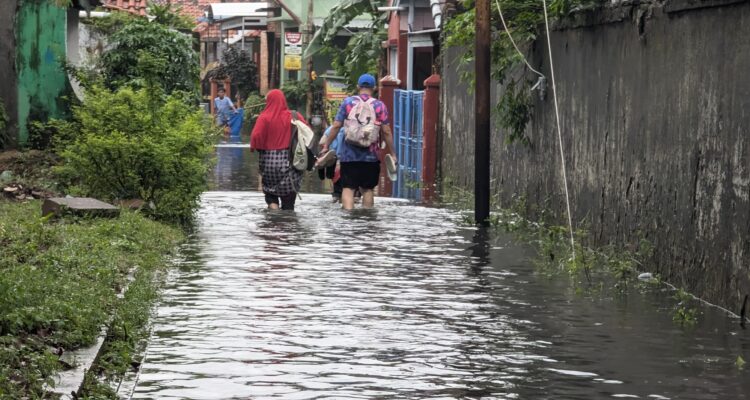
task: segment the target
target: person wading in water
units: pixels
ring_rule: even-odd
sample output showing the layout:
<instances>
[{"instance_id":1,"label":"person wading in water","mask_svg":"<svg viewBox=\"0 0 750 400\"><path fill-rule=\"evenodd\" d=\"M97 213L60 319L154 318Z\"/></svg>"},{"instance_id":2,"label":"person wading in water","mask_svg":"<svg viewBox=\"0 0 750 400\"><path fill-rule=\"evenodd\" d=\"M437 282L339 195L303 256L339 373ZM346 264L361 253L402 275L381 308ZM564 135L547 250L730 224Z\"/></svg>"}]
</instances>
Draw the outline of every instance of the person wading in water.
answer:
<instances>
[{"instance_id":1,"label":"person wading in water","mask_svg":"<svg viewBox=\"0 0 750 400\"><path fill-rule=\"evenodd\" d=\"M214 100L214 109L216 116L216 125L222 128L225 134L229 133L228 127L232 113L236 114L238 111L231 100L227 97L225 97L225 88L218 88L218 96Z\"/></svg>"},{"instance_id":2,"label":"person wading in water","mask_svg":"<svg viewBox=\"0 0 750 400\"><path fill-rule=\"evenodd\" d=\"M380 168L380 162L378 157L380 134L390 149L394 149L392 133L389 124L387 107L382 102L374 98L375 78L369 74L364 74L359 78L358 83L359 94L348 98L343 101L336 116L329 135L321 143L321 154L326 157L330 146L336 139L342 127L346 124L345 131L345 139L337 150L337 154L340 161L340 171L343 190L341 200L343 208L349 210L354 209L354 196L356 189L361 191L363 208L372 208L374 204L374 188L379 184ZM390 155L396 161L395 152ZM372 131L377 133L373 138Z\"/></svg>"},{"instance_id":3,"label":"person wading in water","mask_svg":"<svg viewBox=\"0 0 750 400\"><path fill-rule=\"evenodd\" d=\"M291 140L292 112L288 108L286 99L282 91L275 89L269 92L266 97L266 106L259 116L251 134L251 149L259 151L260 155L260 171L262 178L262 186L269 209L294 210L295 201L301 186L302 173L291 166L289 151ZM307 124L302 115L294 111L297 118Z\"/></svg>"}]
</instances>

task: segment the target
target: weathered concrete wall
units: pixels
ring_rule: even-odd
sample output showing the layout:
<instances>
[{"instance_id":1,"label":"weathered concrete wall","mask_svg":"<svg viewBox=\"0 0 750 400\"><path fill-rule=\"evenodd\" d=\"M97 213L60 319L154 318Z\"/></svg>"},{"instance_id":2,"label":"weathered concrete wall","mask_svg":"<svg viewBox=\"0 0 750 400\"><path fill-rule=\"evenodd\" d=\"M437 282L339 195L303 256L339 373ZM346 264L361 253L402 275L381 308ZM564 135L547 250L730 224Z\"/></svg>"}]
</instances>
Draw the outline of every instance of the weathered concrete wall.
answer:
<instances>
[{"instance_id":1,"label":"weathered concrete wall","mask_svg":"<svg viewBox=\"0 0 750 400\"><path fill-rule=\"evenodd\" d=\"M17 133L17 93L16 89L15 50L15 45L16 41L14 29L17 4L17 0L5 0L0 2L0 97L3 101L8 116L10 120L8 129L11 138L15 138Z\"/></svg>"},{"instance_id":2,"label":"weathered concrete wall","mask_svg":"<svg viewBox=\"0 0 750 400\"><path fill-rule=\"evenodd\" d=\"M61 61L66 58L66 37L67 25L66 20L67 12L65 8L57 7L49 0L20 0L16 21L16 66L18 82L17 92L19 141L23 143L28 139L27 122L31 120L45 121L49 118L62 116L65 112L64 97L68 92L68 80Z\"/></svg>"},{"instance_id":3,"label":"weathered concrete wall","mask_svg":"<svg viewBox=\"0 0 750 400\"><path fill-rule=\"evenodd\" d=\"M595 243L629 245L644 237L656 246L656 251L647 268L709 300L737 309L740 297L750 292L750 45L750 3L743 2L711 8L699 8L706 3L667 1L666 8L626 7L605 13L609 21L595 21L603 15L578 16L581 21L592 21L577 27L560 28L552 33L552 41L574 221L588 224ZM525 196L528 205L552 208L564 223L564 199L551 87L545 100L535 99L533 119L527 130L532 147L503 145L505 133L498 129L493 136L492 185L507 204L513 194ZM444 63L443 98L442 177L470 189L473 184L473 97L459 81L455 69ZM539 41L532 50L532 61L549 77L546 49ZM445 63L456 57L456 50L446 50Z\"/></svg>"}]
</instances>

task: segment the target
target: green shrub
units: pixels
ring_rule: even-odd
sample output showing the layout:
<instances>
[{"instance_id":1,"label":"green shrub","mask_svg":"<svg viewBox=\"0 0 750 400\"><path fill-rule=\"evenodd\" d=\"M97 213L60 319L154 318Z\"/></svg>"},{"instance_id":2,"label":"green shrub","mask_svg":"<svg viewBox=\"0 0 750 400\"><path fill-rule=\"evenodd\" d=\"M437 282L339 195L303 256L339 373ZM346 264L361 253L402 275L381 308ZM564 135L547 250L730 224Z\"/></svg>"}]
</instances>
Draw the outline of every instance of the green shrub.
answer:
<instances>
[{"instance_id":1,"label":"green shrub","mask_svg":"<svg viewBox=\"0 0 750 400\"><path fill-rule=\"evenodd\" d=\"M81 19L81 23L86 25L92 33L105 36L111 36L126 25L139 17L127 12L114 10L107 15L101 18L89 18Z\"/></svg>"},{"instance_id":2,"label":"green shrub","mask_svg":"<svg viewBox=\"0 0 750 400\"><path fill-rule=\"evenodd\" d=\"M246 100L244 106L244 118L243 127L247 132L251 132L259 115L264 109L266 105L266 101L265 97L261 95L257 91L249 95Z\"/></svg>"},{"instance_id":3,"label":"green shrub","mask_svg":"<svg viewBox=\"0 0 750 400\"><path fill-rule=\"evenodd\" d=\"M71 133L69 126L69 122L62 120L53 119L46 122L36 121L29 121L28 126L29 136L27 146L35 150L56 149L60 144L66 144L70 139L67 135Z\"/></svg>"},{"instance_id":4,"label":"green shrub","mask_svg":"<svg viewBox=\"0 0 750 400\"><path fill-rule=\"evenodd\" d=\"M73 109L75 123L67 128L76 131L65 133L69 137L75 137L61 153L65 164L57 170L63 179L71 186L74 192L108 200L141 198L153 206L153 213L157 218L186 223L197 205L198 197L206 187L212 151L212 137L213 129L207 116L195 107L187 104L178 96L164 96L151 90L123 88L115 93L100 87L88 92L84 104Z\"/></svg>"},{"instance_id":5,"label":"green shrub","mask_svg":"<svg viewBox=\"0 0 750 400\"><path fill-rule=\"evenodd\" d=\"M309 87L309 81L306 80L290 81L285 82L281 89L285 96L288 104L289 109L300 110L304 110L307 98L307 94Z\"/></svg>"},{"instance_id":6,"label":"green shrub","mask_svg":"<svg viewBox=\"0 0 750 400\"><path fill-rule=\"evenodd\" d=\"M258 69L257 64L253 61L251 52L231 47L224 51L221 63L218 67L208 72L205 79L214 79L218 80L231 79L232 94L241 96L241 98L258 90Z\"/></svg>"},{"instance_id":7,"label":"green shrub","mask_svg":"<svg viewBox=\"0 0 750 400\"><path fill-rule=\"evenodd\" d=\"M192 38L165 26L138 18L121 22L124 26L109 37L111 48L102 55L100 61L102 74L110 89L115 89L128 85L144 88L144 81L149 80L159 84L168 93L178 90L193 92L197 92L199 72L198 58L193 48ZM144 76L144 64L151 68L146 68L148 74L153 76ZM159 65L157 69L152 68Z\"/></svg>"}]
</instances>

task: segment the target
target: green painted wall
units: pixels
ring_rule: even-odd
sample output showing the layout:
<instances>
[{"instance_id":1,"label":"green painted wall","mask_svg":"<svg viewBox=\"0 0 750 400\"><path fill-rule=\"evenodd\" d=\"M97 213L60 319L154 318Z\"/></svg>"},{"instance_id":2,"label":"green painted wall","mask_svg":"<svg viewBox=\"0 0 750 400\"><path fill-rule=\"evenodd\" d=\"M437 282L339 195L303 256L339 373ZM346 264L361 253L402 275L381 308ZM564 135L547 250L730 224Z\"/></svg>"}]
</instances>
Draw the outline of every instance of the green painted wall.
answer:
<instances>
[{"instance_id":1,"label":"green painted wall","mask_svg":"<svg viewBox=\"0 0 750 400\"><path fill-rule=\"evenodd\" d=\"M54 6L49 0L22 0L17 14L16 31L17 44L16 55L16 64L18 76L18 115L19 143L25 143L28 139L27 122L35 120L45 121L50 118L63 116L66 112L62 98L66 93L68 86L67 76L62 67L61 62L66 56L67 13L65 9Z\"/></svg>"}]
</instances>

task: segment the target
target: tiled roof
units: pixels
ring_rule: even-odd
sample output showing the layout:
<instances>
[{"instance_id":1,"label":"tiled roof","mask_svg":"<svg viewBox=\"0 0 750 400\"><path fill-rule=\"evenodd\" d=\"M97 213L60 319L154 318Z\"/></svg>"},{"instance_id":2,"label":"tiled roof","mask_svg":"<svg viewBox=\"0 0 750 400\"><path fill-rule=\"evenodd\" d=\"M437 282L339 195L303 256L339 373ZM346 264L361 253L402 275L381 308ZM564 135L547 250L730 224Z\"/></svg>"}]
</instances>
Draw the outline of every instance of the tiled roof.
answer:
<instances>
[{"instance_id":1,"label":"tiled roof","mask_svg":"<svg viewBox=\"0 0 750 400\"><path fill-rule=\"evenodd\" d=\"M210 3L221 2L221 0L171 0L171 4L182 7L181 12L184 15L189 16L195 19L202 16ZM103 0L104 7L111 9L115 9L129 12L140 15L146 15L146 12L148 4L148 0ZM155 3L164 4L169 0L156 0ZM226 2L239 2L239 0L223 1Z\"/></svg>"},{"instance_id":2,"label":"tiled roof","mask_svg":"<svg viewBox=\"0 0 750 400\"><path fill-rule=\"evenodd\" d=\"M196 26L193 32L200 32L202 37L219 37L218 26L198 22L198 18L202 17L210 4L220 2L228 3L247 2L253 0L171 0L174 6L181 7L181 14L192 18L195 22ZM146 15L147 12L148 0L102 0L104 7L113 10L119 10L128 12L139 15ZM154 3L164 4L170 0L153 0Z\"/></svg>"},{"instance_id":3,"label":"tiled roof","mask_svg":"<svg viewBox=\"0 0 750 400\"><path fill-rule=\"evenodd\" d=\"M182 7L181 13L184 15L189 16L195 19L204 15L204 13L210 3L220 2L216 0L173 0L172 4L178 5Z\"/></svg>"},{"instance_id":4,"label":"tiled roof","mask_svg":"<svg viewBox=\"0 0 750 400\"><path fill-rule=\"evenodd\" d=\"M146 15L147 5L147 0L103 0L104 7L113 10L118 10L128 12L139 15Z\"/></svg>"},{"instance_id":5,"label":"tiled roof","mask_svg":"<svg viewBox=\"0 0 750 400\"><path fill-rule=\"evenodd\" d=\"M203 16L208 7L212 3L219 3L221 2L226 3L253 2L249 0L182 0L171 0L171 3L182 8L181 14L197 19L199 17ZM165 2L167 0L161 0L161 2Z\"/></svg>"}]
</instances>

